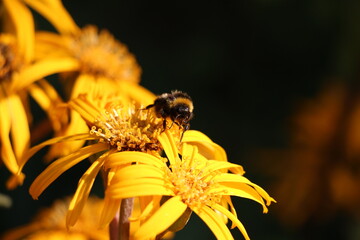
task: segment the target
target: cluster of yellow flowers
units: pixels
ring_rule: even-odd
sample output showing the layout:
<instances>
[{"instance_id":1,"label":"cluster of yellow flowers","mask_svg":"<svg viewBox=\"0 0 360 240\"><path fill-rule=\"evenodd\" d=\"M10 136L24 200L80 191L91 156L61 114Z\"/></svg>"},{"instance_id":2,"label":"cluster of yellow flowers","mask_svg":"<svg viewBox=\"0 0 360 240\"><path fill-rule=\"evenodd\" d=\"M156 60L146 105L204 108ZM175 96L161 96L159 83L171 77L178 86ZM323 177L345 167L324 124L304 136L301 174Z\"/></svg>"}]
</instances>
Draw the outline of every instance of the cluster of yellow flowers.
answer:
<instances>
[{"instance_id":1,"label":"cluster of yellow flowers","mask_svg":"<svg viewBox=\"0 0 360 240\"><path fill-rule=\"evenodd\" d=\"M3 0L3 29L0 35L0 140L1 160L12 174L7 183L9 189L15 188L24 181L23 168L35 153L45 146L50 146L46 159L54 160L33 182L29 190L32 197L36 200L45 189L63 173L81 161L88 159L92 164L79 180L77 189L69 204L65 224L69 229L77 223L88 199L96 176L100 173L103 178L105 188L102 208L99 218L99 227L109 226L109 239L161 239L166 233L179 231L185 226L192 212L196 213L207 225L218 239L234 239L226 224L228 220L241 231L246 240L250 238L238 217L230 197L235 196L251 199L261 204L265 213L268 205L275 201L262 188L245 178L243 168L239 165L228 162L225 151L204 134L195 130L188 130L183 133L183 127L173 124L164 130L163 121L151 110L141 110L157 97L139 84L141 70L134 57L126 47L105 30L100 31L94 26L78 27L59 0ZM47 123L29 129L33 124L29 98L33 99L47 113ZM37 12L53 25L57 32L35 29L31 10ZM63 98L46 78L56 74L65 91ZM55 136L31 148L31 141L44 139L46 127L50 126Z\"/></svg>"}]
</instances>

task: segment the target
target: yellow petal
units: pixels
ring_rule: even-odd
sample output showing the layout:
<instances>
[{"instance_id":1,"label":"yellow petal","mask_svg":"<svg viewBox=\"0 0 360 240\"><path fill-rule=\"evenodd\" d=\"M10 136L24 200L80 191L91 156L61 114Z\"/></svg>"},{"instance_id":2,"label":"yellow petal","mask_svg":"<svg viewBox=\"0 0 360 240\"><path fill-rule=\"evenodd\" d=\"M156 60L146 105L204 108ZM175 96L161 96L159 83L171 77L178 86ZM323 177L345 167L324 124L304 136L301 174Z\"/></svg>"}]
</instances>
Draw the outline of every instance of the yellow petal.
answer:
<instances>
[{"instance_id":1,"label":"yellow petal","mask_svg":"<svg viewBox=\"0 0 360 240\"><path fill-rule=\"evenodd\" d=\"M213 210L208 207L205 206L199 210L193 209L193 210L206 224L214 234L215 235L217 239L226 240L233 240L231 233L225 224L222 220Z\"/></svg>"},{"instance_id":2,"label":"yellow petal","mask_svg":"<svg viewBox=\"0 0 360 240\"><path fill-rule=\"evenodd\" d=\"M51 103L50 99L44 90L34 84L32 84L27 88L30 94L40 106L44 111L48 111L53 106Z\"/></svg>"},{"instance_id":3,"label":"yellow petal","mask_svg":"<svg viewBox=\"0 0 360 240\"><path fill-rule=\"evenodd\" d=\"M136 102L146 106L154 102L155 98L156 98L155 94L154 94L145 88L136 83L125 81L118 81L117 83L122 92L127 95Z\"/></svg>"},{"instance_id":4,"label":"yellow petal","mask_svg":"<svg viewBox=\"0 0 360 240\"><path fill-rule=\"evenodd\" d=\"M14 174L11 176L9 178L6 182L6 185L7 189L12 190L21 185L22 185L25 178L25 174L21 173L16 173L18 174Z\"/></svg>"},{"instance_id":5,"label":"yellow petal","mask_svg":"<svg viewBox=\"0 0 360 240\"><path fill-rule=\"evenodd\" d=\"M103 151L107 149L107 145L100 143L96 144L85 147L74 153L59 159L55 161L44 170L34 181L30 187L29 191L33 198L37 199L40 194L57 178L64 172L70 168L84 159L96 153Z\"/></svg>"},{"instance_id":6,"label":"yellow petal","mask_svg":"<svg viewBox=\"0 0 360 240\"><path fill-rule=\"evenodd\" d=\"M229 169L233 169L240 173L242 173L241 175L245 173L242 166L228 162L221 161L215 160L208 160L205 169L206 167L206 171L211 172L217 171L220 170Z\"/></svg>"},{"instance_id":7,"label":"yellow petal","mask_svg":"<svg viewBox=\"0 0 360 240\"><path fill-rule=\"evenodd\" d=\"M80 134L69 136L65 136L53 138L43 142L33 147L23 155L23 157L19 162L20 170L23 168L26 163L33 155L44 147L50 145L65 141L71 141L88 140L92 140L96 139L87 133L84 134Z\"/></svg>"},{"instance_id":8,"label":"yellow petal","mask_svg":"<svg viewBox=\"0 0 360 240\"><path fill-rule=\"evenodd\" d=\"M219 211L228 217L238 228L241 232L245 238L246 240L250 240L250 239L247 233L245 228L242 223L238 220L236 216L235 216L225 208L218 204L216 204L212 207L215 209Z\"/></svg>"},{"instance_id":9,"label":"yellow petal","mask_svg":"<svg viewBox=\"0 0 360 240\"><path fill-rule=\"evenodd\" d=\"M223 183L217 188L216 189L217 191L222 190L227 194L223 194L225 195L231 195L249 199L257 202L262 205L264 214L265 212L266 214L268 210L262 198L256 190L248 185L241 183Z\"/></svg>"},{"instance_id":10,"label":"yellow petal","mask_svg":"<svg viewBox=\"0 0 360 240\"><path fill-rule=\"evenodd\" d=\"M106 194L109 194L113 198L128 198L141 196L158 195L173 195L173 191L164 186L164 180L158 179L144 178L139 179L132 179L128 181L124 181L115 183L110 185L106 191Z\"/></svg>"},{"instance_id":11,"label":"yellow petal","mask_svg":"<svg viewBox=\"0 0 360 240\"><path fill-rule=\"evenodd\" d=\"M189 130L184 133L184 136L181 142L184 142L189 143L197 146L199 150L200 153L208 159L212 159L222 161L227 161L227 158L225 150L222 147L215 143L209 138L204 134L198 131L194 130Z\"/></svg>"},{"instance_id":12,"label":"yellow petal","mask_svg":"<svg viewBox=\"0 0 360 240\"><path fill-rule=\"evenodd\" d=\"M0 85L0 110L1 114L0 121L0 140L1 158L3 162L8 169L8 170L14 174L16 174L19 170L18 162L17 161L14 154L11 142L9 136L11 124L11 121L9 109L9 100L8 98L3 91L3 85Z\"/></svg>"},{"instance_id":13,"label":"yellow petal","mask_svg":"<svg viewBox=\"0 0 360 240\"><path fill-rule=\"evenodd\" d=\"M152 178L163 179L165 174L164 171L158 168L153 166L143 165L130 165L132 166L127 166L119 170L114 178L114 181L124 181L132 179L143 178Z\"/></svg>"},{"instance_id":14,"label":"yellow petal","mask_svg":"<svg viewBox=\"0 0 360 240\"><path fill-rule=\"evenodd\" d=\"M22 103L20 99L17 95L11 95L9 98L9 108L11 116L12 126L13 126L11 130L12 141L16 158L21 159L23 155L30 145L30 134L29 125L26 113Z\"/></svg>"},{"instance_id":15,"label":"yellow petal","mask_svg":"<svg viewBox=\"0 0 360 240\"><path fill-rule=\"evenodd\" d=\"M66 218L66 223L67 227L74 225L78 219L85 205L96 177L104 162L104 158L108 155L108 151L101 156L95 161L92 164L84 174L79 181L77 189L70 203L68 212Z\"/></svg>"},{"instance_id":16,"label":"yellow petal","mask_svg":"<svg viewBox=\"0 0 360 240\"><path fill-rule=\"evenodd\" d=\"M99 117L101 110L95 106L87 99L85 95L80 95L76 97L69 101L69 105L72 109L76 111L76 113L80 115L86 122L91 123L92 123Z\"/></svg>"},{"instance_id":17,"label":"yellow petal","mask_svg":"<svg viewBox=\"0 0 360 240\"><path fill-rule=\"evenodd\" d=\"M141 225L139 229L134 233L134 239L148 239L156 236L164 231L168 228L184 213L188 206L182 202L179 196L175 196L164 203L145 223Z\"/></svg>"},{"instance_id":18,"label":"yellow petal","mask_svg":"<svg viewBox=\"0 0 360 240\"><path fill-rule=\"evenodd\" d=\"M68 45L66 39L68 39L64 36L52 32L38 31L35 34L35 60L45 59L52 58L58 58L69 57L73 56L73 55L68 48Z\"/></svg>"},{"instance_id":19,"label":"yellow petal","mask_svg":"<svg viewBox=\"0 0 360 240\"><path fill-rule=\"evenodd\" d=\"M62 102L60 97L56 89L44 79L40 79L38 82L39 86L44 90L46 94L49 98L50 99L54 102Z\"/></svg>"},{"instance_id":20,"label":"yellow petal","mask_svg":"<svg viewBox=\"0 0 360 240\"><path fill-rule=\"evenodd\" d=\"M220 174L215 177L214 180L222 183L228 182L229 183L231 182L236 184L237 183L245 183L253 187L261 196L262 197L267 201L267 205L270 205L271 202L276 202L273 198L269 196L269 195L266 191L256 184L253 183L246 178L242 176L233 174L229 174L223 173L225 174Z\"/></svg>"},{"instance_id":21,"label":"yellow petal","mask_svg":"<svg viewBox=\"0 0 360 240\"><path fill-rule=\"evenodd\" d=\"M233 204L230 196L223 196L223 198L229 206L232 214L237 218L237 213L235 208ZM232 230L235 226L235 225L233 222L231 228Z\"/></svg>"},{"instance_id":22,"label":"yellow petal","mask_svg":"<svg viewBox=\"0 0 360 240\"><path fill-rule=\"evenodd\" d=\"M137 216L133 216L128 220L133 221L143 221L149 217L151 213L157 210L160 206L160 202L162 198L162 196L158 195L156 196L146 196L139 198L139 206L140 204L139 215Z\"/></svg>"},{"instance_id":23,"label":"yellow petal","mask_svg":"<svg viewBox=\"0 0 360 240\"><path fill-rule=\"evenodd\" d=\"M103 209L100 217L99 224L100 228L102 228L109 224L113 219L116 215L118 213L121 202L121 199L114 199L105 194L104 201Z\"/></svg>"},{"instance_id":24,"label":"yellow petal","mask_svg":"<svg viewBox=\"0 0 360 240\"><path fill-rule=\"evenodd\" d=\"M60 127L60 132L57 132L56 135L61 135L70 136L84 133L85 132L89 132L89 128L85 121L84 120L77 112L73 111L71 111L71 115L70 116L71 120L69 124L66 125L61 128ZM85 144L85 140L81 140L83 141L72 142L68 141L61 142L63 143L58 144L58 146L55 145L51 147L45 158L46 161L49 161L55 158L65 156L73 152L78 150L80 148ZM95 137L92 138L95 139Z\"/></svg>"},{"instance_id":25,"label":"yellow petal","mask_svg":"<svg viewBox=\"0 0 360 240\"><path fill-rule=\"evenodd\" d=\"M49 22L53 24L56 29L60 32L66 34L74 34L78 31L79 31L78 27L70 15L59 0L41 0L25 0L25 2L46 18Z\"/></svg>"},{"instance_id":26,"label":"yellow petal","mask_svg":"<svg viewBox=\"0 0 360 240\"><path fill-rule=\"evenodd\" d=\"M21 55L24 57L25 62L29 62L32 60L34 52L34 24L31 12L25 5L18 0L3 0L4 5L8 11L13 21L15 26L19 50Z\"/></svg>"},{"instance_id":27,"label":"yellow petal","mask_svg":"<svg viewBox=\"0 0 360 240\"><path fill-rule=\"evenodd\" d=\"M169 160L170 164L175 165L177 161L181 161L180 160L178 156L178 150L174 139L170 132L167 130L166 130L158 136L158 139L162 146L165 152L167 157Z\"/></svg>"},{"instance_id":28,"label":"yellow petal","mask_svg":"<svg viewBox=\"0 0 360 240\"><path fill-rule=\"evenodd\" d=\"M79 66L79 62L72 58L60 58L56 59L50 59L39 61L31 65L25 67L19 72L13 73L13 79L11 87L10 86L11 91L16 91L21 89L40 79L53 74L58 73L70 71L74 71L78 70Z\"/></svg>"},{"instance_id":29,"label":"yellow petal","mask_svg":"<svg viewBox=\"0 0 360 240\"><path fill-rule=\"evenodd\" d=\"M164 162L152 155L146 153L130 151L125 151L123 152L118 152L113 154L109 156L105 164L106 169L107 168L112 168L131 163L139 163L146 164L154 166L161 168L161 167L165 166Z\"/></svg>"}]
</instances>

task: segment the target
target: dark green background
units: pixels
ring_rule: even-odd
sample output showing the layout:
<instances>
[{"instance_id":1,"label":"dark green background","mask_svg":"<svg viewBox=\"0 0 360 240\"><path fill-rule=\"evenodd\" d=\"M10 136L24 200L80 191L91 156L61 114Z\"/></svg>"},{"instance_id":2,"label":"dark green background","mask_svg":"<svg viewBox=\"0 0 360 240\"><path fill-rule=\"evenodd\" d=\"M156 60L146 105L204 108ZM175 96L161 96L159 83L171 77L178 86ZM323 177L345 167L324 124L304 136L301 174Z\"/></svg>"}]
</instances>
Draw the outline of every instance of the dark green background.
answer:
<instances>
[{"instance_id":1,"label":"dark green background","mask_svg":"<svg viewBox=\"0 0 360 240\"><path fill-rule=\"evenodd\" d=\"M65 0L64 4L79 26L94 24L113 33L115 37L127 45L129 49L136 57L143 71L141 84L157 94L176 89L185 91L192 96L195 106L195 115L191 127L205 133L226 149L230 161L243 165L249 179L265 188L272 196L272 178L262 175L257 165L258 159L251 157L257 149L287 147L289 137L289 118L296 109L296 104L302 99L314 96L323 84L333 79L350 82L356 81L359 47L360 2L353 1L303 0L273 0L191 1L87 0ZM337 239L356 239L356 221L346 217L333 218L328 222L319 224L312 236L307 229L289 228L278 220L273 212L287 202L280 202L271 206L269 214L263 215L261 207L253 202L243 199L235 199L239 216L252 239L329 239L333 237ZM77 168L65 174L46 190L39 201L33 201L26 192L31 180L40 172L37 163L32 163L27 168L27 178L24 187L8 193L1 187L0 191L13 197L14 210L0 209L0 231L27 222L40 205L48 205L59 195L73 194L79 176L87 167L86 163L80 164ZM178 233L175 239L213 239L211 232L194 214L189 223L184 230ZM4 182L5 174L3 168L0 172L0 178ZM242 239L238 231L233 231L236 239ZM38 20L39 25L45 24Z\"/></svg>"}]
</instances>

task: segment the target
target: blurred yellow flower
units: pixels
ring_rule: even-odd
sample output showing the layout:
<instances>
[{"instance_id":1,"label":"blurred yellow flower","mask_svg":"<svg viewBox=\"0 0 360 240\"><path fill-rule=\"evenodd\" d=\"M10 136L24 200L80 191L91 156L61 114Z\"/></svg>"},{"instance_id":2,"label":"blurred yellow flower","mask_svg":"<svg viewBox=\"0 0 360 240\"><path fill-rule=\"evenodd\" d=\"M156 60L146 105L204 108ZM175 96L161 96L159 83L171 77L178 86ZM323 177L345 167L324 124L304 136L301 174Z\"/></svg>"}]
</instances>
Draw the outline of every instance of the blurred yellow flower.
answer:
<instances>
[{"instance_id":1,"label":"blurred yellow flower","mask_svg":"<svg viewBox=\"0 0 360 240\"><path fill-rule=\"evenodd\" d=\"M264 212L267 212L267 206L274 200L260 187L239 174L226 173L230 169L235 169L243 173L242 167L225 161L209 160L199 154L196 145L181 144L181 151L178 151L178 145L172 134L166 131L157 137L166 153L167 160L158 158L139 152L121 152L115 153L108 157L105 167L115 170L111 181L107 188L105 197L109 204L105 205L101 222L110 222L117 210L111 202L134 197L153 196L170 196L170 198L158 208L161 198L154 198L153 202L147 208L148 216L141 216L142 220L141 226L133 233L132 239L150 239L167 230L189 209L195 212L209 227L218 239L234 239L222 218L224 217L232 221L234 227L238 227L246 239L249 239L245 228L238 219L230 199L231 195L250 199L262 204ZM226 208L230 204L231 212ZM125 165L134 162L138 164ZM223 204L224 199L227 204Z\"/></svg>"},{"instance_id":2,"label":"blurred yellow flower","mask_svg":"<svg viewBox=\"0 0 360 240\"><path fill-rule=\"evenodd\" d=\"M39 13L53 25L59 33L56 33L44 31L36 33L36 58L52 61L56 61L56 65L54 66L61 75L69 99L76 98L79 94L86 93L90 99L96 98L100 95L105 95L103 91L115 93L122 96L125 105L129 102L134 101L145 105L151 103L155 97L152 93L139 85L141 70L135 58L128 50L126 46L115 39L108 31L104 30L99 31L95 26L87 26L83 28L78 27L70 15L66 10L60 0L23 0L32 8ZM54 104L50 105L41 105L46 112L52 111L51 116L60 116L63 121L59 122L58 117L51 117L56 136L69 135L84 132L87 128L80 116L73 110L68 117L61 107L54 111ZM64 156L76 150L82 146L83 142L80 141L73 144L63 143L61 148L52 148L48 154L49 159L59 156ZM35 99L40 98L46 98L47 91L41 86L37 86L37 91L31 91L32 95ZM51 101L59 106L58 101Z\"/></svg>"},{"instance_id":3,"label":"blurred yellow flower","mask_svg":"<svg viewBox=\"0 0 360 240\"><path fill-rule=\"evenodd\" d=\"M9 231L3 235L1 239L6 240L19 240L23 239L34 240L89 240L87 239L105 240L109 239L108 230L98 228L98 222L102 207L102 200L95 197L90 197L76 225L71 230L67 229L65 224L66 218L66 214L70 199L68 198L64 200L57 200L51 207L43 209L39 212L31 223L21 226Z\"/></svg>"},{"instance_id":4,"label":"blurred yellow flower","mask_svg":"<svg viewBox=\"0 0 360 240\"><path fill-rule=\"evenodd\" d=\"M24 175L19 173L19 159L22 158L23 153L28 147L30 143L30 133L29 128L30 116L27 95L28 93L26 88L36 81L44 77L54 73L53 68L54 62L40 59L34 60L34 24L31 12L20 0L4 0L3 5L5 10L2 16L4 23L5 32L0 32L0 109L1 113L0 124L0 138L1 158L4 164L14 176L7 183L8 188L13 188L23 182ZM42 104L40 98L38 103ZM67 66L63 66L63 71Z\"/></svg>"}]
</instances>

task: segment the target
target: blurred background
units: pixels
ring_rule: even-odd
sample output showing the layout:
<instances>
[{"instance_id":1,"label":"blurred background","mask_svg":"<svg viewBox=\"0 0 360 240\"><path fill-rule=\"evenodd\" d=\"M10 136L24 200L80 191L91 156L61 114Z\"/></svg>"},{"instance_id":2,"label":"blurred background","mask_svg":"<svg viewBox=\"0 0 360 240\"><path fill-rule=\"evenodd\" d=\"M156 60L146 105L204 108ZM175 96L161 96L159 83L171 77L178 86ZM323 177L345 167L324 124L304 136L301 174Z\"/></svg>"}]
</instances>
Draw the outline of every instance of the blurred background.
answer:
<instances>
[{"instance_id":1,"label":"blurred background","mask_svg":"<svg viewBox=\"0 0 360 240\"><path fill-rule=\"evenodd\" d=\"M234 199L239 218L245 226L251 238L256 240L269 239L285 240L310 239L360 239L360 74L359 70L360 36L360 1L294 0L218 0L200 1L80 0L63 0L64 4L79 26L91 24L107 29L123 42L136 57L142 69L142 85L157 94L176 89L184 91L192 96L195 106L195 115L190 128L202 131L227 151L229 161L245 166L247 178L263 187L278 203L271 205L268 214L262 214L261 206L246 199ZM27 191L30 184L44 166L35 161L25 169L27 177L22 187L8 193L0 183L0 192L12 199L12 208L0 208L0 232L27 223L41 206L49 206L56 198L73 194L78 180L88 165L83 163L63 175L51 185L37 201L32 200ZM185 229L176 234L175 239L214 239L213 234L194 214ZM0 181L5 182L7 175L6 169L0 169ZM233 234L236 239L243 239L236 228ZM97 181L97 187L101 190L101 182ZM38 24L47 25L39 19Z\"/></svg>"}]
</instances>

